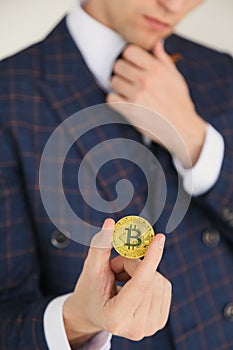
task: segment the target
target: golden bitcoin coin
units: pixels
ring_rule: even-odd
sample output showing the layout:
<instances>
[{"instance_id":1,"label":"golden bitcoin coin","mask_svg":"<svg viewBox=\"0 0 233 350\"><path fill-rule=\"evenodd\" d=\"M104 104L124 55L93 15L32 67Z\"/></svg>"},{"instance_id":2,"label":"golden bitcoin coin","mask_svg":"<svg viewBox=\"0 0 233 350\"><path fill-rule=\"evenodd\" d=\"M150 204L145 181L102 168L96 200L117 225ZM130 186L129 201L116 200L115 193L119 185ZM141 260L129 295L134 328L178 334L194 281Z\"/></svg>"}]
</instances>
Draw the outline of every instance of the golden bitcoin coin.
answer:
<instances>
[{"instance_id":1,"label":"golden bitcoin coin","mask_svg":"<svg viewBox=\"0 0 233 350\"><path fill-rule=\"evenodd\" d=\"M126 216L118 221L115 225L113 235L113 245L116 251L121 255L128 258L139 258L144 256L154 236L154 231L152 227L148 221L141 217L137 216Z\"/></svg>"}]
</instances>

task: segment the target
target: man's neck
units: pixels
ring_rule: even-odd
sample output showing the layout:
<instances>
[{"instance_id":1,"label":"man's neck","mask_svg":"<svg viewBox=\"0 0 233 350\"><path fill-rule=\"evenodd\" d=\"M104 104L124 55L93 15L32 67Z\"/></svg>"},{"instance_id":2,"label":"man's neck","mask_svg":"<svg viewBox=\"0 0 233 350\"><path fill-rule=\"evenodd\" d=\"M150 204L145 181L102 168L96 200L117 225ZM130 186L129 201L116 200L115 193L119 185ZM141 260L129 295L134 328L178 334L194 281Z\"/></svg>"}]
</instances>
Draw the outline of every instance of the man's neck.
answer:
<instances>
[{"instance_id":1,"label":"man's neck","mask_svg":"<svg viewBox=\"0 0 233 350\"><path fill-rule=\"evenodd\" d=\"M101 87L106 91L110 91L109 81L111 74L113 65L116 59L125 47L126 43L121 36L110 28L104 25L83 9L84 2L81 2L81 7L78 2L77 2L71 11L68 15L66 20L68 29L73 39L80 51L88 67ZM91 11L95 10L93 7ZM92 2L90 2L91 6Z\"/></svg>"},{"instance_id":2,"label":"man's neck","mask_svg":"<svg viewBox=\"0 0 233 350\"><path fill-rule=\"evenodd\" d=\"M113 29L111 26L110 22L108 19L107 13L106 9L102 0L88 0L83 3L82 7L87 14L94 18L97 21L109 28Z\"/></svg>"}]
</instances>

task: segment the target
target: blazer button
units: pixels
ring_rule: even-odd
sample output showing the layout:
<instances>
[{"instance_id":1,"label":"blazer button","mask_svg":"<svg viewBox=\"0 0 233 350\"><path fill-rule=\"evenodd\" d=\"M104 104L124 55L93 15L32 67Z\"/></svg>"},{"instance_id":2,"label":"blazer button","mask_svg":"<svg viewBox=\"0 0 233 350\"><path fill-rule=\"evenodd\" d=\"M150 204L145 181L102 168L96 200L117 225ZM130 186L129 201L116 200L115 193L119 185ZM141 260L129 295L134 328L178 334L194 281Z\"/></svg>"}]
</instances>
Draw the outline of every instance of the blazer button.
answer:
<instances>
[{"instance_id":1,"label":"blazer button","mask_svg":"<svg viewBox=\"0 0 233 350\"><path fill-rule=\"evenodd\" d=\"M209 248L213 248L217 246L220 240L220 235L218 231L214 229L211 229L204 231L202 236L202 240L205 246Z\"/></svg>"},{"instance_id":2,"label":"blazer button","mask_svg":"<svg viewBox=\"0 0 233 350\"><path fill-rule=\"evenodd\" d=\"M227 304L224 309L224 318L228 321L233 322L233 302L231 302Z\"/></svg>"},{"instance_id":3,"label":"blazer button","mask_svg":"<svg viewBox=\"0 0 233 350\"><path fill-rule=\"evenodd\" d=\"M70 244L71 240L68 235L66 235L57 229L53 231L51 235L51 239L50 239L53 246L57 248L64 248L68 246Z\"/></svg>"},{"instance_id":4,"label":"blazer button","mask_svg":"<svg viewBox=\"0 0 233 350\"><path fill-rule=\"evenodd\" d=\"M233 227L233 212L231 212L228 208L224 208L222 213L223 215L224 220L231 226Z\"/></svg>"}]
</instances>

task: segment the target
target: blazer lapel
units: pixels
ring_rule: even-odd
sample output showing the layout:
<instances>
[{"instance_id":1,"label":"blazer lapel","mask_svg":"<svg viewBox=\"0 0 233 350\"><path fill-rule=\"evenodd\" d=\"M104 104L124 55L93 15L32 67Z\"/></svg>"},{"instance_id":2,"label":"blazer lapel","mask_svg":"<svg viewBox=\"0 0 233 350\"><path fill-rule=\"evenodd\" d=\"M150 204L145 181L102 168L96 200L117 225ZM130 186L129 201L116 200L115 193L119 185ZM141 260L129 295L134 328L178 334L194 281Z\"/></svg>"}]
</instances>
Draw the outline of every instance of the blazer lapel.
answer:
<instances>
[{"instance_id":1,"label":"blazer lapel","mask_svg":"<svg viewBox=\"0 0 233 350\"><path fill-rule=\"evenodd\" d=\"M80 112L89 107L105 103L106 94L97 84L93 76L87 67L80 53L69 34L66 27L65 20L63 20L46 39L43 45L43 51L42 70L44 73L43 79L40 83L40 89L43 96L50 105L56 120L54 127L56 127L66 120L75 113ZM116 121L119 125L113 128L110 124L103 129L100 125L90 136L88 133L82 136L82 141L78 143L77 151L80 157L81 152L81 159L88 153L91 148L106 140L121 138L132 139L137 142L142 143L142 139L140 135L133 127L125 125L120 125L123 118L113 112L110 111L111 119ZM114 208L114 197L112 188L108 185L108 179L114 176L114 171L119 173L119 167L120 167L123 179L126 172L130 173L130 165L121 165L120 161L116 161L114 166L100 172L98 170L99 163L96 156L87 154L86 161L89 171L96 175L96 179L100 187L104 198L110 202L110 212L116 213L116 208ZM101 115L99 121L95 114L87 112L87 116L86 120L89 128L94 127L101 122ZM115 159L116 154L114 147L109 147L109 142L104 145L104 159ZM125 158L132 159L132 148L124 147L124 154ZM77 126L80 134L82 127L86 131L85 118L81 118L82 120ZM77 130L70 129L69 132L74 141L76 140L75 134ZM140 188L140 180L137 180L137 174L131 174L138 183L134 184ZM106 114L103 119L106 120Z\"/></svg>"}]
</instances>

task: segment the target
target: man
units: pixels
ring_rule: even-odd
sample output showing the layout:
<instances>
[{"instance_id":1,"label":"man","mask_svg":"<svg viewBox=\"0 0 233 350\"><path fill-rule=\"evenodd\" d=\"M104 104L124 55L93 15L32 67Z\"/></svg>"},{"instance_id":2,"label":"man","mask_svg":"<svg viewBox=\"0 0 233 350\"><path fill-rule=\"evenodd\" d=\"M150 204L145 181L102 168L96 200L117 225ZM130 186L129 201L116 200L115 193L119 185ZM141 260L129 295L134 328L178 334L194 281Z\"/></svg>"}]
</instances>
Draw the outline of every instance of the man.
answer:
<instances>
[{"instance_id":1,"label":"man","mask_svg":"<svg viewBox=\"0 0 233 350\"><path fill-rule=\"evenodd\" d=\"M178 22L202 1L162 0L88 0L82 8L77 7L44 41L1 63L1 196L1 349L90 348L108 348L111 334L115 334L111 341L111 348L156 349L231 349L233 345L232 335L233 319L232 233L233 229L232 156L233 69L231 58L173 35L167 39ZM160 273L155 271L161 258L164 241L163 235L157 235L143 261L129 261L119 258L109 261L110 249L110 237L114 223L111 219L105 221L102 234L95 237L82 270L86 249L56 230L46 214L41 202L38 183L39 164L43 150L50 135L61 122L78 110L105 102L136 103L159 113L180 135L190 157L190 163L183 151L166 132L159 141L155 128L160 128L151 115L146 120L118 104L111 105L140 130L125 125L109 129L100 127L95 134L95 144L107 139L108 132L112 138L124 136L141 144L146 143L161 164L167 177L168 190L165 208L156 223L156 231L165 232L177 192L177 172L182 179L185 193L194 194L185 217L167 238L166 253L159 266ZM126 215L140 213L146 197L145 180L136 167L121 160L98 175L98 187L102 197L108 200L122 174L136 185L136 193L132 203L114 215L114 220ZM75 189L76 165L93 146L92 138L84 136L77 143L78 149L72 149L65 165L64 187L74 208L82 220L100 225L107 215L88 207L82 200L80 192ZM119 292L113 290L115 281L122 273L128 281ZM173 299L169 321L162 331L156 332L165 325L170 303L170 284L163 275L173 283ZM179 54L180 60L174 65L166 52ZM164 50L161 39L166 39ZM100 250L103 241L106 248Z\"/></svg>"}]
</instances>

